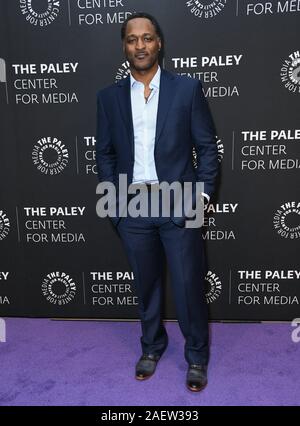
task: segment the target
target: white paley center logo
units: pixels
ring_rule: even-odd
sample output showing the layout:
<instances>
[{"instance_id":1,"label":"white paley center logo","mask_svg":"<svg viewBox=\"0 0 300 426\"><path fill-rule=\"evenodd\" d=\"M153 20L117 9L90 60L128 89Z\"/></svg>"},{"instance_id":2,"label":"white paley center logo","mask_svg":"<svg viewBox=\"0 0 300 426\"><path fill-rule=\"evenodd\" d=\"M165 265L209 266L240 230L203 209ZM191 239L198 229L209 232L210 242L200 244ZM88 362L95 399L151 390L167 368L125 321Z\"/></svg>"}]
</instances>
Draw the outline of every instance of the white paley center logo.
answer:
<instances>
[{"instance_id":1,"label":"white paley center logo","mask_svg":"<svg viewBox=\"0 0 300 426\"><path fill-rule=\"evenodd\" d=\"M280 75L282 83L283 83L285 88L291 92L300 94L300 51L295 51L288 56L284 61L281 67L281 71Z\"/></svg>"},{"instance_id":2,"label":"white paley center logo","mask_svg":"<svg viewBox=\"0 0 300 426\"><path fill-rule=\"evenodd\" d=\"M67 274L63 272L56 271L48 274L44 279L42 283L42 293L46 298L48 302L60 306L65 305L74 300L76 292L76 285L72 278Z\"/></svg>"},{"instance_id":3,"label":"white paley center logo","mask_svg":"<svg viewBox=\"0 0 300 426\"><path fill-rule=\"evenodd\" d=\"M59 138L51 137L44 137L37 141L37 142L33 149L32 156L33 163L37 168L40 172L49 175L55 175L60 173L64 170L68 163L69 157L68 149L66 147Z\"/></svg>"},{"instance_id":4,"label":"white paley center logo","mask_svg":"<svg viewBox=\"0 0 300 426\"><path fill-rule=\"evenodd\" d=\"M212 18L219 14L224 8L227 3L227 0L186 0L185 2L190 11L195 17L200 18L209 19L207 18Z\"/></svg>"},{"instance_id":5,"label":"white paley center logo","mask_svg":"<svg viewBox=\"0 0 300 426\"><path fill-rule=\"evenodd\" d=\"M224 145L222 142L222 140L217 137L216 138L216 142L218 154L218 162L221 163L223 159L224 155ZM194 168L197 168L197 155L195 147L193 147L192 152L193 160L193 164Z\"/></svg>"},{"instance_id":6,"label":"white paley center logo","mask_svg":"<svg viewBox=\"0 0 300 426\"><path fill-rule=\"evenodd\" d=\"M221 293L222 289L222 284L220 279L216 274L211 271L208 271L206 277L205 276L206 291L206 295L205 293L207 303L211 303L218 299Z\"/></svg>"},{"instance_id":7,"label":"white paley center logo","mask_svg":"<svg viewBox=\"0 0 300 426\"><path fill-rule=\"evenodd\" d=\"M281 206L276 212L273 219L274 228L281 237L286 238L295 239L300 238L300 202L292 201L291 202L287 202Z\"/></svg>"},{"instance_id":8,"label":"white paley center logo","mask_svg":"<svg viewBox=\"0 0 300 426\"><path fill-rule=\"evenodd\" d=\"M115 83L117 83L124 78L126 78L130 73L129 63L128 61L124 61L120 67L119 67L115 76Z\"/></svg>"},{"instance_id":9,"label":"white paley center logo","mask_svg":"<svg viewBox=\"0 0 300 426\"><path fill-rule=\"evenodd\" d=\"M0 241L4 239L8 235L10 228L10 223L9 219L3 211L4 210L0 210Z\"/></svg>"},{"instance_id":10,"label":"white paley center logo","mask_svg":"<svg viewBox=\"0 0 300 426\"><path fill-rule=\"evenodd\" d=\"M20 0L20 6L21 12L25 17L26 21L35 26L45 27L52 23L57 17L59 13L60 7L60 1L56 0Z\"/></svg>"}]
</instances>

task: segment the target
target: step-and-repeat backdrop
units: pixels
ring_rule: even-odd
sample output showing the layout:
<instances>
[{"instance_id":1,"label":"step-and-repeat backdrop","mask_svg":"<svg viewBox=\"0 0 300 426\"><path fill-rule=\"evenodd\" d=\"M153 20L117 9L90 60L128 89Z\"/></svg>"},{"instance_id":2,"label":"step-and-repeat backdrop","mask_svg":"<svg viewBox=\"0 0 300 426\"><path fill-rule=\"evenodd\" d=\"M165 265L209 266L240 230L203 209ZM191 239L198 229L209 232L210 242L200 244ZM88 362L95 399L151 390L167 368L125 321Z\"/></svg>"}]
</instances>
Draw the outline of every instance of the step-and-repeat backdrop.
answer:
<instances>
[{"instance_id":1,"label":"step-and-repeat backdrop","mask_svg":"<svg viewBox=\"0 0 300 426\"><path fill-rule=\"evenodd\" d=\"M120 35L121 25L129 14L143 10L154 15L161 24L166 40L164 66L169 71L201 80L214 118L218 134L218 150L221 174L218 190L207 209L203 232L207 254L206 295L212 320L290 320L299 315L300 289L299 249L300 225L299 175L300 113L300 2L293 0L260 1L225 0L1 0L0 59L1 154L0 159L0 316L137 319L137 298L134 292L133 278L120 240L109 220L96 217L97 179L95 161L96 91L128 75L128 65L123 56ZM175 311L166 268L165 318L175 319Z\"/></svg>"}]
</instances>

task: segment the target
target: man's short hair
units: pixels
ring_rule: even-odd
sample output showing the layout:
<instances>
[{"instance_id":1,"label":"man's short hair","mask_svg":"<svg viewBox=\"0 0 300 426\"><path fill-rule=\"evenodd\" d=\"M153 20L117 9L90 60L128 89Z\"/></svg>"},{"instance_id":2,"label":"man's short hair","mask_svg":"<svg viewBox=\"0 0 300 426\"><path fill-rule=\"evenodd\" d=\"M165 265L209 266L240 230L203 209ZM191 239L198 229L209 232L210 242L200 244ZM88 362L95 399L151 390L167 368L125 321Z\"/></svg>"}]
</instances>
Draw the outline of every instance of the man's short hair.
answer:
<instances>
[{"instance_id":1,"label":"man's short hair","mask_svg":"<svg viewBox=\"0 0 300 426\"><path fill-rule=\"evenodd\" d=\"M160 26L155 18L151 15L145 12L139 12L131 15L126 19L122 25L121 30L121 39L124 40L126 32L128 22L132 20L133 19L140 18L144 18L150 20L150 21L154 27L157 35L161 40L162 42L163 38L163 35Z\"/></svg>"}]
</instances>

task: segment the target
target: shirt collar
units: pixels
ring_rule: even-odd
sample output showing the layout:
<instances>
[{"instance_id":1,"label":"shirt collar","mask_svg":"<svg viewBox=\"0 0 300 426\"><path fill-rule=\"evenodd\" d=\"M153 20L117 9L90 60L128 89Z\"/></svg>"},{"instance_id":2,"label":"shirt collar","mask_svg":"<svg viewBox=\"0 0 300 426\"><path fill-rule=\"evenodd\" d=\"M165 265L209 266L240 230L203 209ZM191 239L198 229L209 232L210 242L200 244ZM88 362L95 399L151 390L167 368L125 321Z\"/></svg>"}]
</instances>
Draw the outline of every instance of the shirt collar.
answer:
<instances>
[{"instance_id":1,"label":"shirt collar","mask_svg":"<svg viewBox=\"0 0 300 426\"><path fill-rule=\"evenodd\" d=\"M149 85L150 88L155 88L159 89L160 85L160 83L161 69L159 65L156 73L152 79ZM132 75L131 73L130 76L130 83L132 88L136 83L141 83L135 79Z\"/></svg>"}]
</instances>

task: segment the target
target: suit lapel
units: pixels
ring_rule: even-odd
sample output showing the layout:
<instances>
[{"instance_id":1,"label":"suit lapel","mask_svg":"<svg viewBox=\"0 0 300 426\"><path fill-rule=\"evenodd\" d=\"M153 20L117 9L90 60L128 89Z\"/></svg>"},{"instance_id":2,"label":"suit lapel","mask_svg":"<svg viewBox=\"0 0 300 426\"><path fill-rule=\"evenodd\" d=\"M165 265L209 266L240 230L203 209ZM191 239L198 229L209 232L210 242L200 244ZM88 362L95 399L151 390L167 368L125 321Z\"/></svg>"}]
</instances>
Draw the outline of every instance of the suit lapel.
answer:
<instances>
[{"instance_id":1,"label":"suit lapel","mask_svg":"<svg viewBox=\"0 0 300 426\"><path fill-rule=\"evenodd\" d=\"M162 69L161 73L161 77L159 95L158 109L157 118L156 133L155 142L157 142L159 138L166 120L167 116L175 94L176 90L175 91L176 81L172 74Z\"/></svg>"},{"instance_id":2,"label":"suit lapel","mask_svg":"<svg viewBox=\"0 0 300 426\"><path fill-rule=\"evenodd\" d=\"M131 146L132 154L134 154L134 135L133 128L132 109L131 105L130 82L130 75L128 77L122 80L118 84L119 88L118 93L118 101L122 117L127 130L129 141Z\"/></svg>"}]
</instances>

